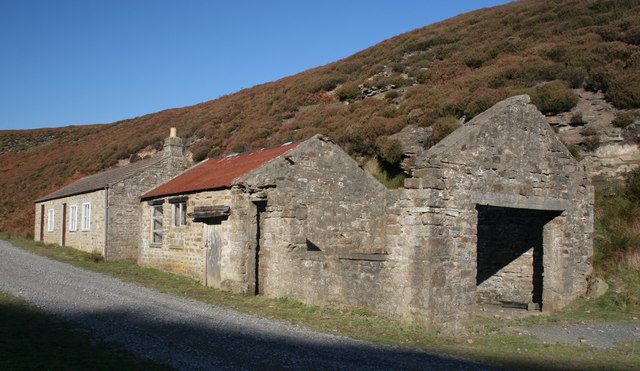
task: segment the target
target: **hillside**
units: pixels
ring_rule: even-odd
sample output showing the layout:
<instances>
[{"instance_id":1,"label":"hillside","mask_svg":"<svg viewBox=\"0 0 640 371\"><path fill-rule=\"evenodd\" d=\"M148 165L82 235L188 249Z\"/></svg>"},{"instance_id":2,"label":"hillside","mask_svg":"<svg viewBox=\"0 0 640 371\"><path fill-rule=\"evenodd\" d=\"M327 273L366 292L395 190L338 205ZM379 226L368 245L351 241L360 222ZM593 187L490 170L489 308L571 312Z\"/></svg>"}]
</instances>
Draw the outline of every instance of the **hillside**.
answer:
<instances>
[{"instance_id":1,"label":"hillside","mask_svg":"<svg viewBox=\"0 0 640 371\"><path fill-rule=\"evenodd\" d=\"M621 117L618 121L625 125L637 118L640 105L640 0L597 0L583 1L525 0L493 8L475 11L392 38L343 60L194 106L168 110L110 124L33 130L0 132L0 231L32 232L33 218L33 200L81 176L97 172L159 146L171 126L177 127L195 160L224 153L252 150L321 133L331 136L357 158L376 156L389 163L398 162L397 144L386 138L409 124L433 127L435 142L454 130L462 118L468 120L500 100L515 94L528 93L543 112L551 115L569 111L579 102L574 89L600 91ZM588 141L581 149L589 150Z\"/></svg>"}]
</instances>

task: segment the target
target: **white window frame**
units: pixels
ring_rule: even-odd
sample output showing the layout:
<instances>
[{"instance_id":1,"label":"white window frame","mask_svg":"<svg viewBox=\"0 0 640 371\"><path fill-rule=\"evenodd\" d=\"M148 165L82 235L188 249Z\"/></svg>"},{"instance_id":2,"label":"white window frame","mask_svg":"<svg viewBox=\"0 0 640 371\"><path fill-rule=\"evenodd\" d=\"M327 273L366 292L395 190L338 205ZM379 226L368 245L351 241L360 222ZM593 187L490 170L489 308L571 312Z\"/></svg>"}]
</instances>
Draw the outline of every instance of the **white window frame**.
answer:
<instances>
[{"instance_id":1,"label":"white window frame","mask_svg":"<svg viewBox=\"0 0 640 371\"><path fill-rule=\"evenodd\" d=\"M88 231L90 230L91 220L91 203L87 202L82 204L82 227L81 225L82 231Z\"/></svg>"},{"instance_id":2,"label":"white window frame","mask_svg":"<svg viewBox=\"0 0 640 371\"><path fill-rule=\"evenodd\" d=\"M172 204L174 205L173 210L173 226L178 227L185 226L186 224L186 201L181 201L183 202L179 202Z\"/></svg>"},{"instance_id":3,"label":"white window frame","mask_svg":"<svg viewBox=\"0 0 640 371\"><path fill-rule=\"evenodd\" d=\"M48 232L52 232L54 231L55 221L55 209L51 208L49 208L47 214L47 230Z\"/></svg>"},{"instance_id":4,"label":"white window frame","mask_svg":"<svg viewBox=\"0 0 640 371\"><path fill-rule=\"evenodd\" d=\"M69 206L69 224L68 229L71 233L77 231L77 205L74 204Z\"/></svg>"},{"instance_id":5,"label":"white window frame","mask_svg":"<svg viewBox=\"0 0 640 371\"><path fill-rule=\"evenodd\" d=\"M158 205L153 205L151 208L151 244L161 244L163 239L163 218L164 214L163 205L162 204ZM156 210L159 210L159 214L156 214Z\"/></svg>"}]
</instances>

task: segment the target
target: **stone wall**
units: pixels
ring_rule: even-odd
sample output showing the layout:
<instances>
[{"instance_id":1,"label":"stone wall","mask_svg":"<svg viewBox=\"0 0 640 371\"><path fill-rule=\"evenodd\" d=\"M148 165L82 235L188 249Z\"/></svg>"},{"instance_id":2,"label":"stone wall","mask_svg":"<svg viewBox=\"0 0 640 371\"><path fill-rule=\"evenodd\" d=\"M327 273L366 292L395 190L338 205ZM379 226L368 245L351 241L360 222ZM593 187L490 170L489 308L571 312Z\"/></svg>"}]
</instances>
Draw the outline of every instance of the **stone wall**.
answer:
<instances>
[{"instance_id":1,"label":"stone wall","mask_svg":"<svg viewBox=\"0 0 640 371\"><path fill-rule=\"evenodd\" d=\"M523 97L511 98L496 105L453 133L417 159L412 179L407 179L396 203L390 210L398 216L391 220L393 227L397 221L401 229L399 242L405 247L400 249L409 261L410 294L404 298L413 321L449 331L460 331L471 318L476 297L476 281L478 238L478 205L557 212L558 216L545 224L543 229L544 275L542 301L545 311L561 307L585 292L587 278L591 273L593 214L593 189L584 170L554 135L543 116ZM492 233L501 233L497 227Z\"/></svg>"},{"instance_id":2,"label":"stone wall","mask_svg":"<svg viewBox=\"0 0 640 371\"><path fill-rule=\"evenodd\" d=\"M104 227L105 213L105 189L93 192L77 195L36 203L36 210L34 236L35 241L40 241L40 218L41 205L45 205L44 230L44 242L61 245L62 241L63 203L67 203L66 239L65 246L72 247L86 252L103 254L105 243L105 231ZM90 215L90 226L89 230L82 230L82 220L83 204L88 202L91 206ZM74 232L69 229L69 210L72 205L77 205L77 228ZM47 232L48 214L48 210L52 208L55 210L54 222L56 223L52 232Z\"/></svg>"},{"instance_id":3,"label":"stone wall","mask_svg":"<svg viewBox=\"0 0 640 371\"><path fill-rule=\"evenodd\" d=\"M108 245L105 260L110 261L136 261L138 257L141 211L139 197L143 194L174 177L186 169L191 164L185 157L177 156L167 156L158 162L112 185L109 189L108 208L109 212L108 235Z\"/></svg>"},{"instance_id":4,"label":"stone wall","mask_svg":"<svg viewBox=\"0 0 640 371\"><path fill-rule=\"evenodd\" d=\"M387 190L369 174L363 170L341 149L331 142L318 138L312 138L282 156L238 179L238 183L244 185L247 193L257 192L266 202L266 207L260 216L260 243L258 259L258 292L269 297L286 297L312 304L342 307L366 307L376 311L394 304L380 299L384 294L394 295L391 283L396 263L389 254L386 241L386 204Z\"/></svg>"},{"instance_id":5,"label":"stone wall","mask_svg":"<svg viewBox=\"0 0 640 371\"><path fill-rule=\"evenodd\" d=\"M149 242L151 207L143 203L143 227L140 263L205 281L224 290L276 297L286 297L318 306L361 308L447 332L460 332L471 321L477 299L541 304L544 311L562 307L585 292L587 279L592 273L593 189L585 172L556 137L543 116L528 101L528 96L519 96L500 102L427 151L416 155L411 178L406 180L404 189L389 191L362 169L334 143L317 136L237 179L231 189L188 194L188 212L203 206L230 206L229 217L216 220L215 232L221 249L214 262L207 265L203 247L206 223L189 219L187 227L170 228L170 214L164 213L164 242L156 247ZM207 270L212 265L219 273L208 279ZM495 264L486 256L501 257L501 264Z\"/></svg>"},{"instance_id":6,"label":"stone wall","mask_svg":"<svg viewBox=\"0 0 640 371\"><path fill-rule=\"evenodd\" d=\"M229 189L215 191L208 191L155 199L154 202L163 201L163 239L161 244L153 243L151 231L152 206L147 202L142 202L142 213L140 241L140 253L138 259L138 264L189 277L198 280L204 284L233 292L244 293L250 291L247 284L247 240L253 241L255 234L250 231L256 227L252 224L256 212L251 210L252 205L248 200L235 197L231 194L236 192ZM168 201L175 197L187 197L187 213L193 213L196 208L212 206L229 206L232 211L230 217L213 220L198 220L188 217L185 226L173 226L173 205ZM205 241L207 224L219 225L220 239L220 257L216 266L208 269L221 269L214 279L207 280Z\"/></svg>"}]
</instances>

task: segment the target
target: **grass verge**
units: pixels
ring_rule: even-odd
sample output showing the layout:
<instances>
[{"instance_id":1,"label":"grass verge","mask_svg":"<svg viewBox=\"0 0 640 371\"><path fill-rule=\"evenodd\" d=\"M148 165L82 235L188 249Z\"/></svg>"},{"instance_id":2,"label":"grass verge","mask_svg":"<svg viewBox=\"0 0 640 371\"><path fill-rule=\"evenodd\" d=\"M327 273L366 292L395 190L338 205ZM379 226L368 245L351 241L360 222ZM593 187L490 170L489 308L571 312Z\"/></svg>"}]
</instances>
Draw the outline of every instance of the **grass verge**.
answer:
<instances>
[{"instance_id":1,"label":"grass verge","mask_svg":"<svg viewBox=\"0 0 640 371\"><path fill-rule=\"evenodd\" d=\"M218 306L306 327L327 333L347 336L380 343L405 346L463 357L481 362L522 369L633 369L640 366L640 353L637 344L613 349L602 349L553 344L537 344L530 337L509 334L503 330L513 325L524 326L535 324L559 325L587 320L611 320L632 319L633 314L616 311L606 306L600 309L593 306L594 301L584 301L567 310L548 316L521 320L507 321L490 318L478 318L470 333L458 336L450 336L426 330L419 326L410 326L383 316L374 315L363 309L338 310L311 306L285 299L273 299L232 294L200 285L197 281L146 268L142 268L132 263L106 263L94 255L84 253L73 249L40 244L20 237L0 236L15 245L31 252L165 292L197 300ZM616 295L616 288L612 287L613 293L607 294Z\"/></svg>"},{"instance_id":2,"label":"grass verge","mask_svg":"<svg viewBox=\"0 0 640 371\"><path fill-rule=\"evenodd\" d=\"M28 304L19 298L0 292L0 369L7 370L35 370L39 369L58 370L76 370L81 369L104 370L167 370L168 366L154 363L140 358L125 350L121 345L98 340L84 329L71 323L57 319Z\"/></svg>"}]
</instances>

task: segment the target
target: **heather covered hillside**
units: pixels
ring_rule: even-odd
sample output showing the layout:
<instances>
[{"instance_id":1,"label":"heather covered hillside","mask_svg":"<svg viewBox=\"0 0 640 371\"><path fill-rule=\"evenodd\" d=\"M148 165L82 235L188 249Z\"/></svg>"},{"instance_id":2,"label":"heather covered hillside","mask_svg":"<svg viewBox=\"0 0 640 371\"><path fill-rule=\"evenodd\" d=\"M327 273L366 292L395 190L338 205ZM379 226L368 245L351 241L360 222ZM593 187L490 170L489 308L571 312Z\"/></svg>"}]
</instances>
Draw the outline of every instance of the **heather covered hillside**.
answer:
<instances>
[{"instance_id":1,"label":"heather covered hillside","mask_svg":"<svg viewBox=\"0 0 640 371\"><path fill-rule=\"evenodd\" d=\"M111 124L22 131L0 131L0 229L25 233L31 231L33 222L33 200L81 176L93 173L117 164L119 160L133 160L159 146L171 126L177 127L195 160L226 153L247 151L323 133L330 136L357 158L377 157L390 167L399 160L396 143L386 138L409 124L434 127L434 142L454 130L463 117L467 120L508 96L527 93L544 113L553 114L570 111L578 101L574 88L601 91L608 102L625 115L621 120L633 122L640 108L640 0L524 0L493 8L479 10L397 36L340 61L194 106L169 110Z\"/></svg>"}]
</instances>

